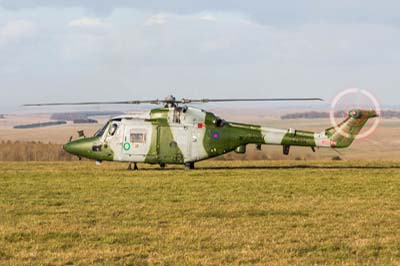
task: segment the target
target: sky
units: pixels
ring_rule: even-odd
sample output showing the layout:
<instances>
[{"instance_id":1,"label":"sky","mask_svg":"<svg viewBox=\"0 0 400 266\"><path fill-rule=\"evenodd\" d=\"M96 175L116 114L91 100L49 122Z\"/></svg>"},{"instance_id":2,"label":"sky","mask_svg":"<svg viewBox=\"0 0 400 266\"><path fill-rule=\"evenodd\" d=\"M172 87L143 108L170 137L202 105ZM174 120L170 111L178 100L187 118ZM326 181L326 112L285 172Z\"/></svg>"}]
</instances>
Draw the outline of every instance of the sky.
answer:
<instances>
[{"instance_id":1,"label":"sky","mask_svg":"<svg viewBox=\"0 0 400 266\"><path fill-rule=\"evenodd\" d=\"M398 105L400 96L400 17L398 13L400 2L396 0L341 0L331 1L309 0L284 0L280 1L258 0L206 0L202 1L176 0L165 1L159 0L138 1L134 0L93 1L89 0L0 0L0 112L18 109L23 103L145 99L162 98L173 93L177 98L266 97L322 97L328 101L342 90L355 87L369 90L385 105Z\"/></svg>"}]
</instances>

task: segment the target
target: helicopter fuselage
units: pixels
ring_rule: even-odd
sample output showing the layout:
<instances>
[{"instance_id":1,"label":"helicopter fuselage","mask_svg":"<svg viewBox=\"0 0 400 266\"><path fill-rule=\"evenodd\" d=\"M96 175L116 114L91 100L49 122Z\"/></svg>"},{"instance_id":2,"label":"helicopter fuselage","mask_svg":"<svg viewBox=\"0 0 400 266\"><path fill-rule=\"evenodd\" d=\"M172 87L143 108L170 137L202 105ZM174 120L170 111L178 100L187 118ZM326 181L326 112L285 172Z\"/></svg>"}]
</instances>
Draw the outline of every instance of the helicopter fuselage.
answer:
<instances>
[{"instance_id":1,"label":"helicopter fuselage","mask_svg":"<svg viewBox=\"0 0 400 266\"><path fill-rule=\"evenodd\" d=\"M349 146L353 140L352 136L358 133L369 118L377 115L368 111L356 110L357 115L350 115L339 127L344 130L350 130L352 135L348 137L340 137L337 131L333 128L317 133L292 129L285 130L269 128L256 125L228 122L209 112L200 109L184 106L186 107L169 107L152 109L147 118L141 119L128 115L113 118L91 138L83 138L64 144L64 149L71 154L99 161L113 161L158 164L162 165L169 164L188 164L214 157L233 151L244 153L248 144L263 144L280 145L284 146L283 153L288 154L290 146L325 147L343 148ZM356 132L353 125L360 127Z\"/></svg>"}]
</instances>

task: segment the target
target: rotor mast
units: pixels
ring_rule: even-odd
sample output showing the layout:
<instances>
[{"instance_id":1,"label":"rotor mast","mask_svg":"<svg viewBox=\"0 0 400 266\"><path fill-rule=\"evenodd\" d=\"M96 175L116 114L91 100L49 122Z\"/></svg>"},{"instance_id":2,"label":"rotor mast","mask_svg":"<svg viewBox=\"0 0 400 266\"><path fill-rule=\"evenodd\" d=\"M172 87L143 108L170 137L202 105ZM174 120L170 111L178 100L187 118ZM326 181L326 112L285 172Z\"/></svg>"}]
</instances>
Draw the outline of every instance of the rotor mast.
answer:
<instances>
[{"instance_id":1,"label":"rotor mast","mask_svg":"<svg viewBox=\"0 0 400 266\"><path fill-rule=\"evenodd\" d=\"M165 97L164 101L165 105L163 105L167 108L176 108L177 106L177 102L175 97L172 94Z\"/></svg>"}]
</instances>

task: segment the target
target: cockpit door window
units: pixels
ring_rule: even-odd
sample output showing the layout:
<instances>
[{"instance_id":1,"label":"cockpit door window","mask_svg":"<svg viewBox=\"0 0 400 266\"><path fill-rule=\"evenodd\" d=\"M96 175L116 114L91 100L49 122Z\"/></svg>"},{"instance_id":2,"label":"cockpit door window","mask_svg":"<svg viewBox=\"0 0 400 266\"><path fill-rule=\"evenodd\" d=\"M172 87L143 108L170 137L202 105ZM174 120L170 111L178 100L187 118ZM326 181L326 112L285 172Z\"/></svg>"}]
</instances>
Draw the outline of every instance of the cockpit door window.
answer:
<instances>
[{"instance_id":1,"label":"cockpit door window","mask_svg":"<svg viewBox=\"0 0 400 266\"><path fill-rule=\"evenodd\" d=\"M112 136L114 136L118 129L118 125L115 123L113 123L110 128L109 130L109 134Z\"/></svg>"}]
</instances>

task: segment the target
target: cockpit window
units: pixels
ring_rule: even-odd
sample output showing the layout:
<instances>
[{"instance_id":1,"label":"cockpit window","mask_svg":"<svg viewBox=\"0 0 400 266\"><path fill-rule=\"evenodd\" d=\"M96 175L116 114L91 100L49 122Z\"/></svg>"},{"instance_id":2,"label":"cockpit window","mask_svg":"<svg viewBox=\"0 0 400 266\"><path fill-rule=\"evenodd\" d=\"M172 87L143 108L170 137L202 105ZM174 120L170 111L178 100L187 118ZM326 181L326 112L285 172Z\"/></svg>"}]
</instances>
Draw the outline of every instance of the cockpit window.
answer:
<instances>
[{"instance_id":1,"label":"cockpit window","mask_svg":"<svg viewBox=\"0 0 400 266\"><path fill-rule=\"evenodd\" d=\"M113 123L110 128L109 130L109 134L112 136L114 136L118 128L118 125L115 123Z\"/></svg>"},{"instance_id":2,"label":"cockpit window","mask_svg":"<svg viewBox=\"0 0 400 266\"><path fill-rule=\"evenodd\" d=\"M94 136L97 137L101 137L105 134L104 133L109 125L110 122L107 122L101 129L96 132Z\"/></svg>"}]
</instances>

